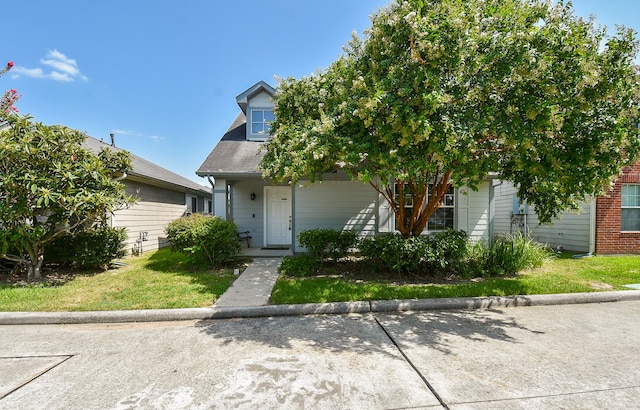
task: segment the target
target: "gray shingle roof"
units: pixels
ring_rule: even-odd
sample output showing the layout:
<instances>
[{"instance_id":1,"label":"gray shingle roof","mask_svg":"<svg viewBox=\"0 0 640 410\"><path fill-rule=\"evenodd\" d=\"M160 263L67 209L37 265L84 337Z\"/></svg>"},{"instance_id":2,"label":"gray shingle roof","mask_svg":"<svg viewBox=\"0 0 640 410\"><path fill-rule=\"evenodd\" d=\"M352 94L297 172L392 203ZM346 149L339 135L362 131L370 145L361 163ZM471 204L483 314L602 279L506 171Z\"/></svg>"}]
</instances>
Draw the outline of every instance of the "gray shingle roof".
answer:
<instances>
[{"instance_id":1,"label":"gray shingle roof","mask_svg":"<svg viewBox=\"0 0 640 410\"><path fill-rule=\"evenodd\" d=\"M246 141L246 117L244 113L240 113L221 139L196 172L197 175L204 176L231 177L241 175L246 175L261 176L258 165L262 157L261 149L263 142L251 141Z\"/></svg>"},{"instance_id":2,"label":"gray shingle roof","mask_svg":"<svg viewBox=\"0 0 640 410\"><path fill-rule=\"evenodd\" d=\"M197 193L201 195L211 195L211 188L199 184L172 172L132 153L131 152L132 164L132 169L128 171L128 175L144 180L152 184L170 187L177 190L187 192ZM122 151L122 149L91 137L88 135L85 141L85 145L94 152L98 152L102 147L106 147L114 151Z\"/></svg>"}]
</instances>

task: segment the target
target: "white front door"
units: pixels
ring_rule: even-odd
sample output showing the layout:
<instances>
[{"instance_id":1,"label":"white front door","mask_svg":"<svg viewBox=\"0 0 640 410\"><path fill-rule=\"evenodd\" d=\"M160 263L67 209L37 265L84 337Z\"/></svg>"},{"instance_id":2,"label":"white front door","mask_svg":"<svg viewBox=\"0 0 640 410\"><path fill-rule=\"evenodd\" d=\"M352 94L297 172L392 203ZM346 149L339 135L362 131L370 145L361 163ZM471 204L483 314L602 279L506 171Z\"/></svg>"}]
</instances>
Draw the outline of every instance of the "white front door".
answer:
<instances>
[{"instance_id":1,"label":"white front door","mask_svg":"<svg viewBox=\"0 0 640 410\"><path fill-rule=\"evenodd\" d=\"M270 186L265 188L266 208L266 245L291 245L292 237L292 220L291 189L287 187Z\"/></svg>"}]
</instances>

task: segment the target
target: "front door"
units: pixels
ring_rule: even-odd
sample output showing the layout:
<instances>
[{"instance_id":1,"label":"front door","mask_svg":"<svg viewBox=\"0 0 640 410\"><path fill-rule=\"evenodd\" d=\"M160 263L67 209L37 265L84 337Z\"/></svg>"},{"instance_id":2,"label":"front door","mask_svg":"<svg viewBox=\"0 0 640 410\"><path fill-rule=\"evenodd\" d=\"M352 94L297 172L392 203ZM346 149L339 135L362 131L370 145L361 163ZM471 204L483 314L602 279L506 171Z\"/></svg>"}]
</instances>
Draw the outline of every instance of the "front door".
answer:
<instances>
[{"instance_id":1,"label":"front door","mask_svg":"<svg viewBox=\"0 0 640 410\"><path fill-rule=\"evenodd\" d=\"M290 187L269 186L265 187L266 209L266 245L291 245L292 237L292 219L291 191Z\"/></svg>"}]
</instances>

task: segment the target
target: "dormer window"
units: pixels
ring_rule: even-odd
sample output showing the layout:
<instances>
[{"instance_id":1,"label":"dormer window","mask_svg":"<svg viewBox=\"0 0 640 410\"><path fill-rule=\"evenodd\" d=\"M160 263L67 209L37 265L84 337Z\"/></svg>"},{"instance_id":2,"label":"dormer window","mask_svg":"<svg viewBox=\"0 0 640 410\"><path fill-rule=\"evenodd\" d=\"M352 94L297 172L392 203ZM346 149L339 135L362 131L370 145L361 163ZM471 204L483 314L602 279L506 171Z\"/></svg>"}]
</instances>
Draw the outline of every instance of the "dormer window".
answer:
<instances>
[{"instance_id":1,"label":"dormer window","mask_svg":"<svg viewBox=\"0 0 640 410\"><path fill-rule=\"evenodd\" d=\"M251 109L251 134L261 136L265 138L268 136L270 129L271 123L274 119L274 115L272 109Z\"/></svg>"}]
</instances>

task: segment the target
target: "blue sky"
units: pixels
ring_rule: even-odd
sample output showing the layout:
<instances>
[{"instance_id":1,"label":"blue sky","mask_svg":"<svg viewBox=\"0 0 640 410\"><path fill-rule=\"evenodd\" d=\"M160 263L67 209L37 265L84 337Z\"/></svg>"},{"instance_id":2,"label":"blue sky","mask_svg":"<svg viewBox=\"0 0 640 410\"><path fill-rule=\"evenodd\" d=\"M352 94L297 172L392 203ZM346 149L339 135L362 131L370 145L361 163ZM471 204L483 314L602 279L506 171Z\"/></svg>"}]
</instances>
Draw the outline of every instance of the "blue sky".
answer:
<instances>
[{"instance_id":1,"label":"blue sky","mask_svg":"<svg viewBox=\"0 0 640 410\"><path fill-rule=\"evenodd\" d=\"M195 171L239 112L234 97L261 79L276 86L275 77L301 77L326 67L339 56L354 30L360 35L369 24L369 16L379 8L388 5L388 0L247 0L242 2L195 0L21 0L6 2L1 7L4 38L0 47L0 66L6 61L15 61L14 70L0 79L0 91L15 87L23 97L16 103L22 114L29 114L45 124L63 124L108 141L110 132L115 134L117 145L194 181L206 184L205 180L195 176ZM597 22L613 29L614 24L622 24L640 31L640 0L574 0L574 10L580 16L597 15Z\"/></svg>"}]
</instances>

